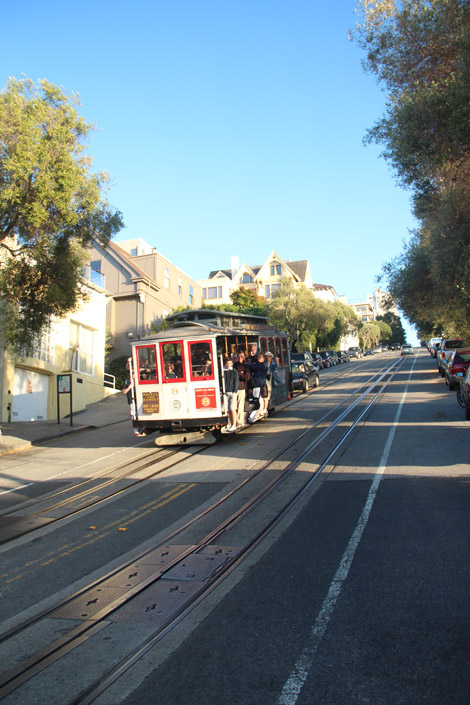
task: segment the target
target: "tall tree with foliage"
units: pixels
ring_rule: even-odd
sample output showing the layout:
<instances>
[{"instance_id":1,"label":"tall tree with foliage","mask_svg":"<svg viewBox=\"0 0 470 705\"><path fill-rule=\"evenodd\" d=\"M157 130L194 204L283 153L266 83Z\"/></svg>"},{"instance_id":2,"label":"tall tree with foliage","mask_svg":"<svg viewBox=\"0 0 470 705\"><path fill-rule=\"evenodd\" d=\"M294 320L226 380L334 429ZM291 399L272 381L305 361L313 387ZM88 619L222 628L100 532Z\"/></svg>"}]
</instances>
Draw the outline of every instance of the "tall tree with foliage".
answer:
<instances>
[{"instance_id":1,"label":"tall tree with foliage","mask_svg":"<svg viewBox=\"0 0 470 705\"><path fill-rule=\"evenodd\" d=\"M85 142L93 127L77 113L78 97L45 80L39 80L36 86L30 79L10 79L6 87L0 94L0 294L2 298L0 309L2 343L12 348L28 346L53 316L60 317L75 309L85 295L79 282L86 257L85 249L94 237L104 246L123 225L121 214L110 207L105 197L109 175L91 172L92 159L85 151Z\"/></svg>"},{"instance_id":2,"label":"tall tree with foliage","mask_svg":"<svg viewBox=\"0 0 470 705\"><path fill-rule=\"evenodd\" d=\"M360 19L353 36L366 53L365 69L374 74L384 85L388 94L386 113L368 133L368 141L384 145L383 156L393 165L400 184L412 190L414 212L420 224L401 255L383 268L389 291L409 319L421 330L429 333L444 328L451 332L470 332L470 2L466 0L403 0L399 3L389 0L362 0L359 5Z\"/></svg>"},{"instance_id":3,"label":"tall tree with foliage","mask_svg":"<svg viewBox=\"0 0 470 705\"><path fill-rule=\"evenodd\" d=\"M376 323L384 322L390 328L390 335L385 338L381 338L391 342L404 343L406 342L406 333L399 316L391 311L387 311L384 315L378 315Z\"/></svg>"}]
</instances>

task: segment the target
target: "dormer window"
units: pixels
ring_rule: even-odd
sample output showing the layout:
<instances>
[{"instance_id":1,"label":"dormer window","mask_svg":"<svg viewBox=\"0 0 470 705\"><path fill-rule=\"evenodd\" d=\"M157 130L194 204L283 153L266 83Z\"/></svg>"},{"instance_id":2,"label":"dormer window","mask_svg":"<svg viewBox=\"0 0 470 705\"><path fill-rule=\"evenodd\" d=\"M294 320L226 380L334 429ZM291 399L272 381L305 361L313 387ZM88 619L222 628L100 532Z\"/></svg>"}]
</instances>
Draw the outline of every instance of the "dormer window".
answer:
<instances>
[{"instance_id":1,"label":"dormer window","mask_svg":"<svg viewBox=\"0 0 470 705\"><path fill-rule=\"evenodd\" d=\"M280 264L272 263L270 266L270 275L272 276L277 275L281 275L281 266Z\"/></svg>"},{"instance_id":2,"label":"dormer window","mask_svg":"<svg viewBox=\"0 0 470 705\"><path fill-rule=\"evenodd\" d=\"M249 283L253 283L253 277L246 273L245 273L242 278L241 284L242 283L244 284Z\"/></svg>"}]
</instances>

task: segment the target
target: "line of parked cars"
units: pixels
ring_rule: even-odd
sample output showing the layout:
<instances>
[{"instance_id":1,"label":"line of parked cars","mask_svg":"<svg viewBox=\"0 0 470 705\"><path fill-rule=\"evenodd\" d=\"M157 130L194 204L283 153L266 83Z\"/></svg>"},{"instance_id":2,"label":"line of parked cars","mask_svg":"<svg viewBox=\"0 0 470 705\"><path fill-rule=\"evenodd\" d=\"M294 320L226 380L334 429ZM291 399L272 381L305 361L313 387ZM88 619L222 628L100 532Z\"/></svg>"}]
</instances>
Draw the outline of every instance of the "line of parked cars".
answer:
<instances>
[{"instance_id":1,"label":"line of parked cars","mask_svg":"<svg viewBox=\"0 0 470 705\"><path fill-rule=\"evenodd\" d=\"M436 358L437 364L438 374L445 379L446 384L450 390L457 390L457 401L465 410L465 416L466 420L470 420L470 345L463 338L443 338L437 343L434 338L428 345L431 356Z\"/></svg>"},{"instance_id":2,"label":"line of parked cars","mask_svg":"<svg viewBox=\"0 0 470 705\"><path fill-rule=\"evenodd\" d=\"M350 361L351 356L362 357L362 352L360 348L350 348L349 351L343 350L339 351L333 350L317 352L311 353L307 351L298 353L291 353L291 360L292 386L293 390L299 390L303 392L307 392L309 388L315 388L319 386L319 370L329 368L339 364L345 363ZM360 354L350 355L351 350L358 350Z\"/></svg>"}]
</instances>

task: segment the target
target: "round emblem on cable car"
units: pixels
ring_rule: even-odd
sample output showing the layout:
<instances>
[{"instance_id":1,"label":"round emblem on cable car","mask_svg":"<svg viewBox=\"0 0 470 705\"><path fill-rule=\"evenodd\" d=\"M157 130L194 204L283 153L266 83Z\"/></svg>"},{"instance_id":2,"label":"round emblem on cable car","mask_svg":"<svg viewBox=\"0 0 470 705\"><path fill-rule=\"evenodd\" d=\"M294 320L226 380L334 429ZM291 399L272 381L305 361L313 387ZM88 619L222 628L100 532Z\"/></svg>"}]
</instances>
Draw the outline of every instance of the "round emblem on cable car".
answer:
<instances>
[{"instance_id":1,"label":"round emblem on cable car","mask_svg":"<svg viewBox=\"0 0 470 705\"><path fill-rule=\"evenodd\" d=\"M178 400L176 399L171 402L171 407L174 411L178 411L181 407L181 402Z\"/></svg>"}]
</instances>

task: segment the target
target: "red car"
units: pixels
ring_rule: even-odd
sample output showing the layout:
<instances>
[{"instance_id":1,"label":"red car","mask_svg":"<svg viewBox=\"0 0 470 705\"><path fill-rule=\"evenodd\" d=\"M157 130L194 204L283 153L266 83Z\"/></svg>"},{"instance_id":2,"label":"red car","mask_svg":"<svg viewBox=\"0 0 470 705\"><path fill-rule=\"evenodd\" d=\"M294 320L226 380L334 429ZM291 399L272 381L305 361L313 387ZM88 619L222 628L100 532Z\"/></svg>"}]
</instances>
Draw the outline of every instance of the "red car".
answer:
<instances>
[{"instance_id":1,"label":"red car","mask_svg":"<svg viewBox=\"0 0 470 705\"><path fill-rule=\"evenodd\" d=\"M446 383L451 391L459 387L461 379L464 377L467 370L470 365L470 349L458 349L453 351L448 362L445 373Z\"/></svg>"}]
</instances>

